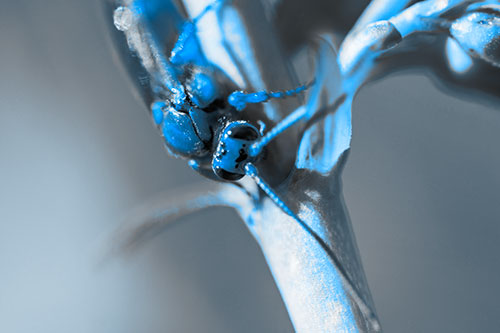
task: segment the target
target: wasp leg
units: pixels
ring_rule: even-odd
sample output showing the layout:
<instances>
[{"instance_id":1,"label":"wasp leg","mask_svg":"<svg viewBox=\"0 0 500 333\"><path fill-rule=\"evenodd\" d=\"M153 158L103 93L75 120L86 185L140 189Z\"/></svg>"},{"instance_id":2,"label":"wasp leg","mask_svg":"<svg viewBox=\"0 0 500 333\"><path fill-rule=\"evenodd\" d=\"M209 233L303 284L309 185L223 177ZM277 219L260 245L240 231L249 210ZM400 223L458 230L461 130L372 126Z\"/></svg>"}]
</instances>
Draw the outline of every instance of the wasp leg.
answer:
<instances>
[{"instance_id":1,"label":"wasp leg","mask_svg":"<svg viewBox=\"0 0 500 333\"><path fill-rule=\"evenodd\" d=\"M185 95L173 64L165 58L161 49L160 44L152 34L146 33L147 27L144 21L140 19L141 15L142 5L135 6L121 6L116 9L114 13L114 22L117 29L124 32L130 49L135 52L146 70L150 75L151 78L155 78L154 82L155 88L165 92L167 94L171 94L173 101L179 104L185 99Z\"/></svg>"},{"instance_id":2,"label":"wasp leg","mask_svg":"<svg viewBox=\"0 0 500 333\"><path fill-rule=\"evenodd\" d=\"M216 11L218 6L221 6L227 1L223 0L217 0L206 6L197 16L196 16L191 20L184 23L181 29L181 32L171 52L170 60L173 64L180 65L191 63L202 65L206 65L207 62L199 44L196 34L197 26L198 21L202 19L209 11Z\"/></svg>"},{"instance_id":3,"label":"wasp leg","mask_svg":"<svg viewBox=\"0 0 500 333\"><path fill-rule=\"evenodd\" d=\"M242 91L236 91L231 94L228 98L228 103L234 107L239 111L243 110L247 104L253 103L253 104L266 102L271 99L276 98L283 98L288 97L295 96L306 90L313 85L314 81L307 84L302 85L296 88L284 91L273 92L269 91L263 91L250 93L246 93Z\"/></svg>"}]
</instances>

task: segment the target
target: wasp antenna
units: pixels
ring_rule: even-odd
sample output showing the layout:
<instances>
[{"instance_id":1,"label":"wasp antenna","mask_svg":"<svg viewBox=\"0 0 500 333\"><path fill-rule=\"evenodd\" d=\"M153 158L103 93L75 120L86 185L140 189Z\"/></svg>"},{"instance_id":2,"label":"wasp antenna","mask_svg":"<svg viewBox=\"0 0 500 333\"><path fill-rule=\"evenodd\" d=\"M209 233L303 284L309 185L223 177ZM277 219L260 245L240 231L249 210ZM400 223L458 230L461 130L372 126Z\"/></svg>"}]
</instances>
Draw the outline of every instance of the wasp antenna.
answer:
<instances>
[{"instance_id":1,"label":"wasp antenna","mask_svg":"<svg viewBox=\"0 0 500 333\"><path fill-rule=\"evenodd\" d=\"M315 117L320 116L318 112L320 108L322 92L329 83L327 79L329 72L325 71L330 61L329 55L331 50L330 44L324 41L320 46L317 56L314 78L311 82L288 92L292 94L296 94L311 87L306 104L299 107L278 123L268 132L253 144L249 150L249 154L254 157L259 155L264 147L272 140L287 129L302 120L308 121ZM324 110L330 110L327 112L334 112L347 96L343 95L339 97L328 107Z\"/></svg>"},{"instance_id":2,"label":"wasp antenna","mask_svg":"<svg viewBox=\"0 0 500 333\"><path fill-rule=\"evenodd\" d=\"M255 157L259 155L264 147L272 140L277 136L296 123L304 118L308 113L308 108L303 105L296 109L290 114L270 130L250 147L249 152L250 156Z\"/></svg>"},{"instance_id":3,"label":"wasp antenna","mask_svg":"<svg viewBox=\"0 0 500 333\"><path fill-rule=\"evenodd\" d=\"M307 120L315 114L317 110L322 88L325 83L321 75L321 80L313 80L308 84L295 89L296 92L301 87L303 91L314 85L315 85L310 93L310 98L305 105L300 106L292 112L252 145L249 150L250 155L254 157L259 155L264 147L277 136L301 120Z\"/></svg>"},{"instance_id":4,"label":"wasp antenna","mask_svg":"<svg viewBox=\"0 0 500 333\"><path fill-rule=\"evenodd\" d=\"M300 222L299 223L303 224L297 216L293 212L277 194L271 188L259 175L256 167L251 163L247 163L245 166L245 171L246 175L250 176L256 183L266 194L274 203L288 215Z\"/></svg>"},{"instance_id":5,"label":"wasp antenna","mask_svg":"<svg viewBox=\"0 0 500 333\"><path fill-rule=\"evenodd\" d=\"M283 98L297 95L302 92L306 90L314 84L314 79L311 82L289 90L275 92L269 91L262 91L250 93L246 93L242 91L236 91L231 94L228 98L228 102L239 111L243 110L247 104L253 104L266 102L274 98Z\"/></svg>"}]
</instances>

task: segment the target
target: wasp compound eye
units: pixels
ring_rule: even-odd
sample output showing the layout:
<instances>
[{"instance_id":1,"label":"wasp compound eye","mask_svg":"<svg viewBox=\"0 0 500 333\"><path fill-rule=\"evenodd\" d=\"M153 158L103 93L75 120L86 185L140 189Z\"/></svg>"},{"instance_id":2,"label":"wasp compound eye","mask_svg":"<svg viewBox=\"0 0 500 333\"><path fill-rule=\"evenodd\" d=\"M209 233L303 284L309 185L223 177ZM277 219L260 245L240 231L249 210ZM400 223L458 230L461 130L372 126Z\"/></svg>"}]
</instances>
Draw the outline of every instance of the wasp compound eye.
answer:
<instances>
[{"instance_id":1,"label":"wasp compound eye","mask_svg":"<svg viewBox=\"0 0 500 333\"><path fill-rule=\"evenodd\" d=\"M197 73L187 87L191 100L200 108L204 108L214 101L218 95L217 85L213 78L205 74L201 73Z\"/></svg>"},{"instance_id":2,"label":"wasp compound eye","mask_svg":"<svg viewBox=\"0 0 500 333\"><path fill-rule=\"evenodd\" d=\"M189 114L175 110L173 107L169 107L166 112L162 124L162 131L166 145L174 153L183 156L204 156L208 151L205 146L204 142L200 139L193 122Z\"/></svg>"},{"instance_id":3,"label":"wasp compound eye","mask_svg":"<svg viewBox=\"0 0 500 333\"><path fill-rule=\"evenodd\" d=\"M249 154L249 149L254 142L261 137L256 127L246 122L241 121L233 122L226 126L221 134L220 138L212 163L212 167L215 174L220 178L225 180L234 181L242 178L245 174L244 166L248 163L252 162L256 159Z\"/></svg>"}]
</instances>

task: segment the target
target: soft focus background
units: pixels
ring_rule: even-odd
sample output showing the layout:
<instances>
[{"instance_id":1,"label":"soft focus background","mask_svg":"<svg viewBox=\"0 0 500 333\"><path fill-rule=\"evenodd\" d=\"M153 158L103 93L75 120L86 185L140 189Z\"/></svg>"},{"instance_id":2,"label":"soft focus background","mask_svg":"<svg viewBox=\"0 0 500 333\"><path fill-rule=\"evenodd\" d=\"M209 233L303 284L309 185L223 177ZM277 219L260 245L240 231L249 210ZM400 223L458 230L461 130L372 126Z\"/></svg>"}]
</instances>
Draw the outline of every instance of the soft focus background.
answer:
<instances>
[{"instance_id":1,"label":"soft focus background","mask_svg":"<svg viewBox=\"0 0 500 333\"><path fill-rule=\"evenodd\" d=\"M142 105L133 97L125 76L115 64L98 1L54 0L46 1L0 0L0 282L0 332L97 332L288 332L293 330L260 250L234 212L220 208L190 216L151 243L129 260L103 261L107 240L131 208L162 192L202 181L181 161L168 157ZM403 74L364 88L354 106L354 133L351 156L344 173L345 194L365 269L382 324L386 332L490 332L500 327L500 256L500 172L500 111L498 105L481 105L444 95L423 75Z\"/></svg>"}]
</instances>

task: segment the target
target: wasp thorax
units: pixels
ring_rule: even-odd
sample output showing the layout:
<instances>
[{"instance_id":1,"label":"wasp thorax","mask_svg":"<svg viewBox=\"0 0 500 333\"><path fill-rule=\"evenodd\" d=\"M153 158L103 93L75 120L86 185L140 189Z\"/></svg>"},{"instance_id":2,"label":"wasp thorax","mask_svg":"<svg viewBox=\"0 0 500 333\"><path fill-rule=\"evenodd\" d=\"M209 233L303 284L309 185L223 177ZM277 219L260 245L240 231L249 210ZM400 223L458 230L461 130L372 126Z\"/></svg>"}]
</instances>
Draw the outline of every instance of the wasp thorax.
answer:
<instances>
[{"instance_id":1,"label":"wasp thorax","mask_svg":"<svg viewBox=\"0 0 500 333\"><path fill-rule=\"evenodd\" d=\"M225 180L234 181L242 178L245 174L244 168L246 164L255 161L256 158L249 154L249 150L251 146L256 140L260 138L260 134L256 127L244 121L236 121L228 124L221 133L218 145L212 161L212 167L215 174L220 178Z\"/></svg>"}]
</instances>

